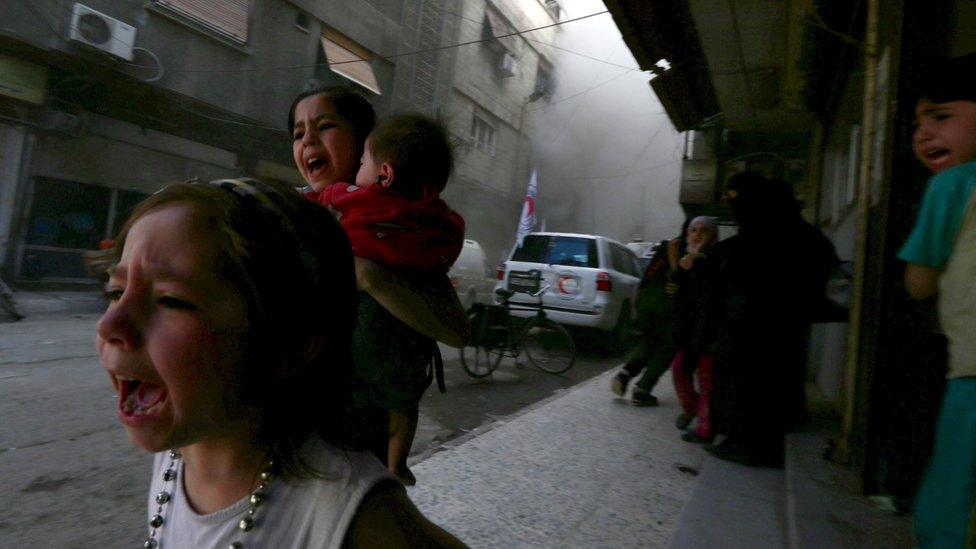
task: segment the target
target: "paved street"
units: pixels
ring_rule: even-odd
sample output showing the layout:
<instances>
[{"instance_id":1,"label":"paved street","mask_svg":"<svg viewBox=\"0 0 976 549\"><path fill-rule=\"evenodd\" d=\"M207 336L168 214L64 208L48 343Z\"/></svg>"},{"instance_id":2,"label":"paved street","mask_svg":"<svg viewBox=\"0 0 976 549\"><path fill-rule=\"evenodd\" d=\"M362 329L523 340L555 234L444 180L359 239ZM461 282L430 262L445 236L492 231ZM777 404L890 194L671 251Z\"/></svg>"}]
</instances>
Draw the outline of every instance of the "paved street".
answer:
<instances>
[{"instance_id":1,"label":"paved street","mask_svg":"<svg viewBox=\"0 0 976 549\"><path fill-rule=\"evenodd\" d=\"M0 500L8 504L0 521L0 547L77 545L99 547L118 547L139 541L144 533L145 500L150 457L130 446L115 417L114 395L98 363L93 344L96 315L38 315L18 323L0 323L0 447ZM441 444L508 415L615 366L618 360L585 352L570 372L556 376L539 371L530 365L520 368L507 358L490 379L476 380L466 376L457 359L457 350L443 347L448 392L440 395L433 386L422 404L420 427L413 460L428 455Z\"/></svg>"}]
</instances>

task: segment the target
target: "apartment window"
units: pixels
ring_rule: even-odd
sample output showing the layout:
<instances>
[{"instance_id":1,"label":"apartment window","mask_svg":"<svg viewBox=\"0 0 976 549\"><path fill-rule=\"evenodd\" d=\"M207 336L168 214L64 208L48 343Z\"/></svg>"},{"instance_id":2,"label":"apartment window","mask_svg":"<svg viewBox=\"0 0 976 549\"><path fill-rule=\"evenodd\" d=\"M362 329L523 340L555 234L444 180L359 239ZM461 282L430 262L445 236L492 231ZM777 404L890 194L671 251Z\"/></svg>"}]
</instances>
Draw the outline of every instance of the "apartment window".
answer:
<instances>
[{"instance_id":1,"label":"apartment window","mask_svg":"<svg viewBox=\"0 0 976 549\"><path fill-rule=\"evenodd\" d=\"M486 11L482 29L483 38L488 46L499 53L507 52L515 57L517 50L518 39L517 35L511 35L515 32L513 27L497 8L490 4L486 4Z\"/></svg>"},{"instance_id":2,"label":"apartment window","mask_svg":"<svg viewBox=\"0 0 976 549\"><path fill-rule=\"evenodd\" d=\"M299 12L296 17L295 26L298 29L308 34L310 27L310 19L308 15L303 12Z\"/></svg>"},{"instance_id":3,"label":"apartment window","mask_svg":"<svg viewBox=\"0 0 976 549\"><path fill-rule=\"evenodd\" d=\"M560 2L557 0L545 0L545 6L547 10L556 21L559 21L561 15L562 9Z\"/></svg>"},{"instance_id":4,"label":"apartment window","mask_svg":"<svg viewBox=\"0 0 976 549\"><path fill-rule=\"evenodd\" d=\"M471 136L474 147L493 156L496 151L496 128L476 113L472 121Z\"/></svg>"},{"instance_id":5,"label":"apartment window","mask_svg":"<svg viewBox=\"0 0 976 549\"><path fill-rule=\"evenodd\" d=\"M482 30L483 38L487 47L492 51L495 57L494 61L497 73L503 78L515 76L519 71L519 64L518 49L519 41L518 36L514 34L514 28L496 7L490 4L486 4L486 12Z\"/></svg>"},{"instance_id":6,"label":"apartment window","mask_svg":"<svg viewBox=\"0 0 976 549\"><path fill-rule=\"evenodd\" d=\"M371 52L345 36L330 28L324 28L321 40L325 56L331 70L349 80L379 95L381 91L370 63L372 56Z\"/></svg>"},{"instance_id":7,"label":"apartment window","mask_svg":"<svg viewBox=\"0 0 976 549\"><path fill-rule=\"evenodd\" d=\"M157 4L164 6L200 24L209 29L243 43L248 41L248 0L156 0Z\"/></svg>"},{"instance_id":8,"label":"apartment window","mask_svg":"<svg viewBox=\"0 0 976 549\"><path fill-rule=\"evenodd\" d=\"M553 67L540 56L538 65L534 90L535 94L542 97L551 97L554 91L555 85L553 78Z\"/></svg>"}]
</instances>

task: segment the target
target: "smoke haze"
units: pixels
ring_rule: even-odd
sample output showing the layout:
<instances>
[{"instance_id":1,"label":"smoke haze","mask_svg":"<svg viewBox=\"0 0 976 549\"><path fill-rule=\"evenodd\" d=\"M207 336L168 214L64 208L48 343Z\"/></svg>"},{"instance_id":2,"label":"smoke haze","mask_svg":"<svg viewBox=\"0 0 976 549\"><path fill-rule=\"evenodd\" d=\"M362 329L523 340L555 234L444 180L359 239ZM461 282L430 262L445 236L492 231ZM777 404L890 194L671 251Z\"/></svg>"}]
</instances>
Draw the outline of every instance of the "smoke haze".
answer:
<instances>
[{"instance_id":1,"label":"smoke haze","mask_svg":"<svg viewBox=\"0 0 976 549\"><path fill-rule=\"evenodd\" d=\"M673 127L649 85L650 74L641 72L609 14L603 15L561 25L557 38L556 89L551 98L530 103L527 109L528 123L534 127L532 164L540 167L538 217L546 222L546 230L600 234L626 242L639 238L648 241L671 237L679 231L683 216L678 199L683 137ZM564 0L564 20L606 10L600 0Z\"/></svg>"}]
</instances>

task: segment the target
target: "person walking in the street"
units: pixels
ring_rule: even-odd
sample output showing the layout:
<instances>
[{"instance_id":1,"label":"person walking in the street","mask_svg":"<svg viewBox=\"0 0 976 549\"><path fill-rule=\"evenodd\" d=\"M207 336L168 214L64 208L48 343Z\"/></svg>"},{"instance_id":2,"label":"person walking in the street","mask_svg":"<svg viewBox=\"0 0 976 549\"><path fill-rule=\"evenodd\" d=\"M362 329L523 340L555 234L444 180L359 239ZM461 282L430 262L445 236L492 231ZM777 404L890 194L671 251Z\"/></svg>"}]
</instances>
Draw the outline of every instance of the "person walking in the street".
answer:
<instances>
[{"instance_id":1,"label":"person walking in the street","mask_svg":"<svg viewBox=\"0 0 976 549\"><path fill-rule=\"evenodd\" d=\"M666 295L665 290L672 270L667 251L670 242L665 240L655 246L652 259L646 269L638 291L636 303L637 313L637 326L640 334L636 344L628 351L626 362L621 370L612 378L611 387L613 392L619 396L625 396L629 381L644 371L631 393L632 404L640 406L657 406L658 400L651 392L662 375L668 368L675 353L675 348L673 331L676 323L673 317L673 298Z\"/></svg>"},{"instance_id":2,"label":"person walking in the street","mask_svg":"<svg viewBox=\"0 0 976 549\"><path fill-rule=\"evenodd\" d=\"M462 547L461 542L422 516L399 483L376 458L358 444L347 409L356 303L354 264L349 241L335 220L286 184L251 180L221 180L169 185L139 205L120 232L107 292L111 301L96 330L99 358L118 394L117 413L132 444L155 454L145 547L296 546L321 547Z\"/></svg>"},{"instance_id":3,"label":"person walking in the street","mask_svg":"<svg viewBox=\"0 0 976 549\"><path fill-rule=\"evenodd\" d=\"M375 453L408 486L416 481L405 464L417 425L418 403L432 378L427 365L434 368L440 381L439 354L434 338L459 347L468 336L467 318L444 271L455 260L463 241L463 221L438 198L453 165L450 148L442 128L427 119L409 116L396 118L374 130L374 114L366 99L342 87L310 89L296 97L289 114L295 163L311 188L308 198L335 210L353 242L360 298L358 322L354 337L354 403ZM397 231L406 224L424 231ZM440 244L424 249L432 241Z\"/></svg>"},{"instance_id":4,"label":"person walking in the street","mask_svg":"<svg viewBox=\"0 0 976 549\"><path fill-rule=\"evenodd\" d=\"M673 285L678 313L678 350L671 366L673 381L683 412L676 423L687 425L693 417L698 419L695 431L684 433L682 439L689 442L702 443L712 442L713 436L711 417L711 398L713 387L713 350L717 320L716 266L711 254L718 236L717 220L708 216L700 216L693 219L687 228L686 247L678 262Z\"/></svg>"},{"instance_id":5,"label":"person walking in the street","mask_svg":"<svg viewBox=\"0 0 976 549\"><path fill-rule=\"evenodd\" d=\"M915 155L934 175L928 183L916 224L898 255L906 263L905 287L912 298L923 299L938 293L938 313L941 327L949 341L949 373L937 429L933 455L915 503L915 533L920 547L955 548L971 543L971 519L976 489L976 309L976 187L976 52L939 65L926 80L924 90L916 106L916 126L912 144Z\"/></svg>"},{"instance_id":6,"label":"person walking in the street","mask_svg":"<svg viewBox=\"0 0 976 549\"><path fill-rule=\"evenodd\" d=\"M708 446L707 450L716 457L750 465L782 466L785 431L801 417L807 335L815 312L822 303L829 274L838 262L832 245L820 231L804 221L790 185L783 181L772 181L755 172L742 172L728 181L728 198L739 227L739 234L720 242L715 254L719 264L720 308L716 354L713 408L715 428L728 436L720 445Z\"/></svg>"}]
</instances>

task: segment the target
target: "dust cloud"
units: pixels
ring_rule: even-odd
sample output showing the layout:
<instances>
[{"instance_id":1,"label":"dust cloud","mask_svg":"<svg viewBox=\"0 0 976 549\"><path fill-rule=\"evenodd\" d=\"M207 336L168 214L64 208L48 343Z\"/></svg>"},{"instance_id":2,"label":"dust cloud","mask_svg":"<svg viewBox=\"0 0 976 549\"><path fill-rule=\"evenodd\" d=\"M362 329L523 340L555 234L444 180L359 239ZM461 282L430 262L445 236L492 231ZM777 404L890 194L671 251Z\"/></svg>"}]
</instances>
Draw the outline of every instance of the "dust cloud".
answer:
<instances>
[{"instance_id":1,"label":"dust cloud","mask_svg":"<svg viewBox=\"0 0 976 549\"><path fill-rule=\"evenodd\" d=\"M537 211L547 230L601 234L625 242L638 238L648 241L671 237L679 231L683 218L678 199L683 139L670 122L649 84L650 73L641 72L608 13L561 25L556 38L556 87L550 98L536 101L527 106L527 123L533 126L532 164L539 168L539 193ZM606 10L600 0L563 0L564 20Z\"/></svg>"}]
</instances>

